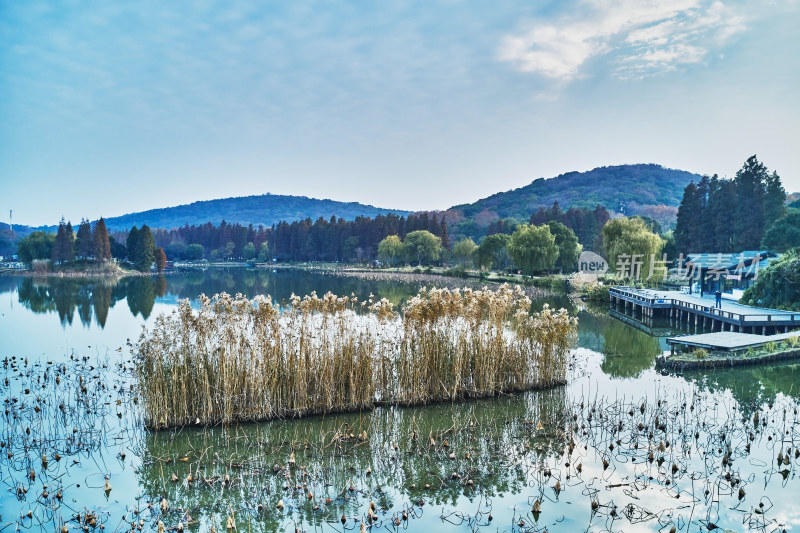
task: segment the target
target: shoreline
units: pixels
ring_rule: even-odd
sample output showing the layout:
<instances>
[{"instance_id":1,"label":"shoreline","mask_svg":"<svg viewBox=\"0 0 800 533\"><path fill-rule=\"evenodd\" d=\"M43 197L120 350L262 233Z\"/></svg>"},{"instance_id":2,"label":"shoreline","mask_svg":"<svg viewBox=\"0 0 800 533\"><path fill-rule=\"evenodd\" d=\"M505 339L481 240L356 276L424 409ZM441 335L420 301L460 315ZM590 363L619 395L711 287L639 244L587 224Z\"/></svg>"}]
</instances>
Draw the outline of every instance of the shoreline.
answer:
<instances>
[{"instance_id":1,"label":"shoreline","mask_svg":"<svg viewBox=\"0 0 800 533\"><path fill-rule=\"evenodd\" d=\"M33 278L71 278L75 279L86 278L118 278L142 276L150 276L157 275L157 273L147 272L129 271L120 269L120 271L107 272L97 271L78 271L56 272L36 272L29 270L12 270L0 271L0 276Z\"/></svg>"},{"instance_id":2,"label":"shoreline","mask_svg":"<svg viewBox=\"0 0 800 533\"><path fill-rule=\"evenodd\" d=\"M726 355L722 352L713 352L704 358L693 358L677 355L671 356L663 355L656 358L656 368L675 371L711 369L728 367L757 365L795 359L800 358L800 349L792 349L779 351L747 357Z\"/></svg>"}]
</instances>

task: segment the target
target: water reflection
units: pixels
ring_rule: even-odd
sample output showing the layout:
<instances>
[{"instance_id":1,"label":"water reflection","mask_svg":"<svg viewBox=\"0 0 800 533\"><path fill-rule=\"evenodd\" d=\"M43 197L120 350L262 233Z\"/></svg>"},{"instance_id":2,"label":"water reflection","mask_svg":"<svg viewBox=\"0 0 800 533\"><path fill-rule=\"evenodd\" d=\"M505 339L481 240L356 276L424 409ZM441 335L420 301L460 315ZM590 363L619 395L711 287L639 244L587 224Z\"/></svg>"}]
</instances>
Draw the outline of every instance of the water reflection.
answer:
<instances>
[{"instance_id":1,"label":"water reflection","mask_svg":"<svg viewBox=\"0 0 800 533\"><path fill-rule=\"evenodd\" d=\"M228 269L189 270L156 277L144 276L93 279L81 278L22 278L0 277L0 293L17 290L20 304L35 313L56 313L64 326L72 325L76 314L83 325L88 326L93 318L101 328L105 327L109 309L125 299L132 315L148 319L155 304L159 299L171 304L180 299L195 299L202 293L209 295L222 292L235 293L240 292L249 298L269 294L279 303L288 301L292 294L304 295L315 291L320 294L330 291L339 294L354 294L362 300L372 295L378 298L386 298L397 307L420 289L419 283L386 283L289 270L275 272L259 269L232 268Z\"/></svg>"},{"instance_id":2,"label":"water reflection","mask_svg":"<svg viewBox=\"0 0 800 533\"><path fill-rule=\"evenodd\" d=\"M35 313L57 313L60 321L64 326L72 325L76 314L83 326L89 326L93 318L101 328L105 327L109 309L125 298L133 316L141 315L146 320L150 315L156 298L164 295L167 284L165 277L135 277L118 279L85 279L55 278L44 280L32 278L22 279L17 286L18 300L24 307Z\"/></svg>"},{"instance_id":3,"label":"water reflection","mask_svg":"<svg viewBox=\"0 0 800 533\"><path fill-rule=\"evenodd\" d=\"M144 519L143 531L155 531L161 518L169 529L191 519L191 531L223 530L227 517L234 514L237 531L358 531L372 500L380 517L371 530L530 531L668 531L673 524L681 531L706 530L711 522L722 528L770 531L790 527L800 513L797 506L800 429L797 362L666 375L653 371L653 358L665 348L664 337L678 331L666 324L638 327L610 316L607 309L559 297L534 302L535 306L565 307L580 318L575 369L567 387L478 401L411 408L380 408L375 411L241 426L152 433L143 430L125 342L177 300L222 291L273 295L278 301L313 291L388 297L397 305L419 289L418 285L351 279L304 272L221 269L170 273L163 278L140 277L113 281L0 277L0 336L0 398L7 403L0 466L7 489L0 494L0 510L5 525L16 520L20 530L80 530L76 515L88 509L98 513L107 530L131 530ZM542 516L532 515L532 503L541 499ZM103 486L106 474L115 489L104 495ZM160 512L161 497L169 501L168 511Z\"/></svg>"},{"instance_id":4,"label":"water reflection","mask_svg":"<svg viewBox=\"0 0 800 533\"><path fill-rule=\"evenodd\" d=\"M578 346L603 354L602 371L615 378L626 378L639 377L644 371L653 367L656 358L664 349L661 338L652 336L610 316L605 308L594 306L586 306L578 312L579 325L578 334Z\"/></svg>"},{"instance_id":5,"label":"water reflection","mask_svg":"<svg viewBox=\"0 0 800 533\"><path fill-rule=\"evenodd\" d=\"M412 408L381 408L369 413L315 417L284 423L278 422L229 428L196 429L148 434L146 444L147 454L138 478L144 494L162 496L186 509L197 509L193 518L199 521L201 531L224 524L229 509L238 509L238 524L249 524L253 530L286 530L291 523L317 526L323 523L339 525L343 514L352 529L354 515L362 520L365 507L373 500L380 516L376 528L393 527L394 518L401 519L403 510L410 510L415 527L440 524L438 509L442 506L467 508L478 502L527 491L536 464L561 452L560 425L568 408L564 387L555 390L506 398ZM493 513L508 520L504 506L497 505ZM409 504L422 501L429 517ZM286 507L282 513L275 508L280 499ZM180 516L177 512L168 523Z\"/></svg>"}]
</instances>

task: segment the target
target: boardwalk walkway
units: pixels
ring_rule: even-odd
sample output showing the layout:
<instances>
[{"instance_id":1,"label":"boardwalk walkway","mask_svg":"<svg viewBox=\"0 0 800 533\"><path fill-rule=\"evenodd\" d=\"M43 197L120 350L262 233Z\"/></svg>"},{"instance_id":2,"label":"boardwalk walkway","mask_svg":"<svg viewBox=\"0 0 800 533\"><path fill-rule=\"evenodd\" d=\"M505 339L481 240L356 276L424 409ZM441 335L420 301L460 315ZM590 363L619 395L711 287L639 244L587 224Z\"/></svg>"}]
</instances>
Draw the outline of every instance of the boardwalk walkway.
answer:
<instances>
[{"instance_id":1,"label":"boardwalk walkway","mask_svg":"<svg viewBox=\"0 0 800 533\"><path fill-rule=\"evenodd\" d=\"M743 350L749 348L762 346L770 342L779 342L796 336L800 336L800 331L770 335L759 335L727 331L723 332L711 333L693 335L688 335L668 338L666 342L674 348L677 345L721 351L734 351Z\"/></svg>"},{"instance_id":2,"label":"boardwalk walkway","mask_svg":"<svg viewBox=\"0 0 800 533\"><path fill-rule=\"evenodd\" d=\"M610 287L609 292L612 309L625 312L629 310L647 320L659 315L686 324L692 324L713 330L765 335L783 333L800 327L800 313L771 309L747 306L731 301L722 299L721 309L715 309L713 296L690 295L675 291L650 290L627 287Z\"/></svg>"}]
</instances>

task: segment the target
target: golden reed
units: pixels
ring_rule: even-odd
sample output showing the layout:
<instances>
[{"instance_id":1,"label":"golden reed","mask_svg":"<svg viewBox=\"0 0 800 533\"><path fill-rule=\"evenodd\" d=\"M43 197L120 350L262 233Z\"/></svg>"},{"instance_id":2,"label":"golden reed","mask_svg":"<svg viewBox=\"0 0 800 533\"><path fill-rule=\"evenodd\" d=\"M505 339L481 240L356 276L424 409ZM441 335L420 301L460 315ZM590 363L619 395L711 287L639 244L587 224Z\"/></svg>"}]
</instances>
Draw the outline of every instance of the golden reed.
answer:
<instances>
[{"instance_id":1,"label":"golden reed","mask_svg":"<svg viewBox=\"0 0 800 533\"><path fill-rule=\"evenodd\" d=\"M531 300L518 289L504 285L495 290L423 289L407 302L399 316L387 300L359 302L355 297L340 297L329 293L320 298L314 293L303 298L292 296L289 308L281 309L267 297L248 298L224 294L200 298L200 310L193 310L188 301L182 301L174 312L157 317L152 330L144 332L135 347L139 385L143 399L146 423L152 429L200 423L210 425L366 409L382 404L410 405L483 396L562 384L566 381L568 349L578 321L563 310L530 312Z\"/></svg>"}]
</instances>

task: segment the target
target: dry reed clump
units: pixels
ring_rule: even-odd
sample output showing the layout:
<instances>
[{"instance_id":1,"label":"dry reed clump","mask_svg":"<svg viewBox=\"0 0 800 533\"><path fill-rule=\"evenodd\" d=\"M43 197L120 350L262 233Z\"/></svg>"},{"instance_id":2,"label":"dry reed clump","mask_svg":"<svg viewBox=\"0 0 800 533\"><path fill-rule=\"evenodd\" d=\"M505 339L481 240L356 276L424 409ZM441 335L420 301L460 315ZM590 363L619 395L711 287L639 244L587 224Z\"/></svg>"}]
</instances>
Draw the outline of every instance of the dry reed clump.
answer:
<instances>
[{"instance_id":1,"label":"dry reed clump","mask_svg":"<svg viewBox=\"0 0 800 533\"><path fill-rule=\"evenodd\" d=\"M146 423L151 427L173 427L192 423L217 424L370 408L379 403L416 404L467 397L476 397L564 383L566 376L566 353L577 322L563 310L555 312L547 308L540 313L530 313L530 300L520 291L503 286L496 290L423 290L407 304L400 318L387 300L359 302L355 297L339 297L329 293L320 298L314 293L301 299L293 294L290 307L282 311L267 297L248 298L223 294L200 298L201 309L194 311L188 301L181 302L176 312L158 317L152 331L144 331L135 348L139 383L144 401Z\"/></svg>"}]
</instances>

